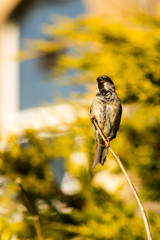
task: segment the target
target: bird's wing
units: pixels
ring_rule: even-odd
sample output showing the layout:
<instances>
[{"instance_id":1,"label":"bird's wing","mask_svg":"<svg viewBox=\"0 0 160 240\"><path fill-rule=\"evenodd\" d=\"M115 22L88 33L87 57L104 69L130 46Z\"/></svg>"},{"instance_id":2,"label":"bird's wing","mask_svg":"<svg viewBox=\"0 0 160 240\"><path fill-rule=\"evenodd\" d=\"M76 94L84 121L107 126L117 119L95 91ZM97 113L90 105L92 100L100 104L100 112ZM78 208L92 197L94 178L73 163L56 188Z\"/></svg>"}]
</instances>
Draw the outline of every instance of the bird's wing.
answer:
<instances>
[{"instance_id":1,"label":"bird's wing","mask_svg":"<svg viewBox=\"0 0 160 240\"><path fill-rule=\"evenodd\" d=\"M113 134L112 138L115 138L116 136L116 134L119 129L121 119L122 111L122 107L120 103L117 105L118 110L117 108L116 111L113 111L117 114L114 114L114 118L112 124L113 122L112 129L112 134Z\"/></svg>"}]
</instances>

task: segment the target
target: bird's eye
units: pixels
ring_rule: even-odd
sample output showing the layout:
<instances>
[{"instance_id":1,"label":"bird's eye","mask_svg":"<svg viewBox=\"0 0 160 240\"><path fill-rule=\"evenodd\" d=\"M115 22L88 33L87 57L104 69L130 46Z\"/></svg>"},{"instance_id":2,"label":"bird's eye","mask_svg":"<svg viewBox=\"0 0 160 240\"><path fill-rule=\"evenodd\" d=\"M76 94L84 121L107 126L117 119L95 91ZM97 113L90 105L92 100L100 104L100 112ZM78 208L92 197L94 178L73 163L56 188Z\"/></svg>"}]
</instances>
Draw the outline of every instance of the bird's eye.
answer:
<instances>
[{"instance_id":1,"label":"bird's eye","mask_svg":"<svg viewBox=\"0 0 160 240\"><path fill-rule=\"evenodd\" d=\"M103 83L105 82L103 77L99 78L98 82Z\"/></svg>"}]
</instances>

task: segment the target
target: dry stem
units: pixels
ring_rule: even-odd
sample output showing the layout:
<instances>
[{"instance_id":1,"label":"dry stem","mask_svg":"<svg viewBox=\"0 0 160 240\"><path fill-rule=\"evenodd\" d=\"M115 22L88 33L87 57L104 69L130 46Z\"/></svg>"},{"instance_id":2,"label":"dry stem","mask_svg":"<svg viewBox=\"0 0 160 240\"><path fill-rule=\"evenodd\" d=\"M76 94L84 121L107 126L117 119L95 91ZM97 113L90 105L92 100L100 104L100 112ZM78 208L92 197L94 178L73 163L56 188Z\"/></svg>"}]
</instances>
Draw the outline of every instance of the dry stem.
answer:
<instances>
[{"instance_id":1,"label":"dry stem","mask_svg":"<svg viewBox=\"0 0 160 240\"><path fill-rule=\"evenodd\" d=\"M120 159L119 158L114 152L109 145L109 148L108 146L108 142L100 128L98 124L98 123L94 117L93 119L91 119L92 122L97 130L98 130L100 135L104 142L106 146L110 151L115 158L120 167L126 178L134 194L141 211L144 222L145 227L148 239L148 240L152 240L151 234L147 218L145 211L139 196L136 190L127 173Z\"/></svg>"},{"instance_id":2,"label":"dry stem","mask_svg":"<svg viewBox=\"0 0 160 240\"><path fill-rule=\"evenodd\" d=\"M22 182L20 178L18 178L17 177L16 182L19 187L20 188L24 203L32 217L34 224L37 234L39 240L44 240L44 237L41 224L39 217L35 208L32 204L29 198L27 193L24 188Z\"/></svg>"}]
</instances>

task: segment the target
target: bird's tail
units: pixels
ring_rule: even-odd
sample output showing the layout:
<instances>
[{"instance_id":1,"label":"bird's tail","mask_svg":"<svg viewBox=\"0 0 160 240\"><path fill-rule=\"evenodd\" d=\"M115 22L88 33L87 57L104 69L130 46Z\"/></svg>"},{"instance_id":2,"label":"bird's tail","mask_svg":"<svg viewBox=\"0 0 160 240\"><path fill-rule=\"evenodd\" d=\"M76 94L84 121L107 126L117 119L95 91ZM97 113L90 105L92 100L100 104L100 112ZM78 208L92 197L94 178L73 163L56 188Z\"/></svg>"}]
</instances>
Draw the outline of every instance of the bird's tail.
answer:
<instances>
[{"instance_id":1,"label":"bird's tail","mask_svg":"<svg viewBox=\"0 0 160 240\"><path fill-rule=\"evenodd\" d=\"M98 144L96 146L96 152L94 157L94 161L92 167L93 168L95 168L98 163L99 163L103 166L106 160L106 157L108 153L108 148L102 146Z\"/></svg>"}]
</instances>

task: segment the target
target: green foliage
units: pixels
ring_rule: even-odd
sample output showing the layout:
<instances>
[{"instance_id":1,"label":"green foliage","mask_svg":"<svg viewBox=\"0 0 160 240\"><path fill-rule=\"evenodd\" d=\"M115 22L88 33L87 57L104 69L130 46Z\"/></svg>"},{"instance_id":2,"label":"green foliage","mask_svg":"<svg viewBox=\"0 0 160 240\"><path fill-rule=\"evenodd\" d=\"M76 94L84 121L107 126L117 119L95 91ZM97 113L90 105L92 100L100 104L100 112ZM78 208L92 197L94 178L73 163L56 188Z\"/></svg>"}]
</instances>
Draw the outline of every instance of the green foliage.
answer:
<instances>
[{"instance_id":1,"label":"green foliage","mask_svg":"<svg viewBox=\"0 0 160 240\"><path fill-rule=\"evenodd\" d=\"M71 84L76 83L84 84L88 92L81 96L87 101L79 101L73 104L80 117L73 123L67 126L70 131L56 137L57 129L52 130L53 138L47 139L41 139L35 130L27 130L22 138L27 139L27 144L20 144L17 136L11 136L8 140L7 148L0 153L0 173L4 177L1 184L3 193L0 200L4 212L0 221L0 230L3 239L9 239L15 235L15 239L36 239L36 233L29 213L23 204L20 192L14 181L20 177L31 201L39 213L46 239L70 239L77 240L106 239L110 240L115 239L131 239L142 240L146 239L146 235L143 222L135 200L113 157L109 154L105 167L97 166L95 170L91 170L95 147L95 142L87 112L89 112L89 104L95 93L95 79L98 75L105 74L109 75L113 80L123 104L123 116L119 132L116 139L112 141L111 145L128 170L139 192L146 209L154 240L158 240L160 235L160 217L159 206L160 194L159 190L160 180L160 138L160 108L159 103L160 99L159 92L160 77L159 58L160 34L160 18L151 16L142 16L131 22L123 20L119 23L111 23L104 17L82 17L74 19L59 18L57 24L53 26L46 26L44 31L54 38L54 42L40 41L35 41L32 50L42 54L56 54L56 60L53 68L59 80L64 79ZM65 159L65 168L78 183L77 191L71 194L67 193L57 184L55 176L56 169L51 168L52 162L60 161L60 159Z\"/></svg>"},{"instance_id":2,"label":"green foliage","mask_svg":"<svg viewBox=\"0 0 160 240\"><path fill-rule=\"evenodd\" d=\"M155 17L146 17L146 21L144 21L145 16L143 16L135 22L130 21L127 23L122 22L118 23L110 23L108 19L104 17L102 18L97 17L93 18L81 17L75 20L69 19L65 20L62 18L56 26L46 26L45 31L56 39L55 41L64 49L64 45L67 50L59 55L56 62L57 66L55 70L57 73L65 76L71 72L76 74L69 77L71 82L74 81L86 84L89 83L93 83L93 80L99 75L106 74L113 78L118 90L120 89L119 94L122 101L127 103L137 101L155 103L159 103L160 97L159 93L160 75L160 70L158 66L159 62L159 54L160 34L159 23L160 19ZM35 49L39 49L38 41L35 45ZM45 42L41 41L41 45L46 45Z\"/></svg>"}]
</instances>

